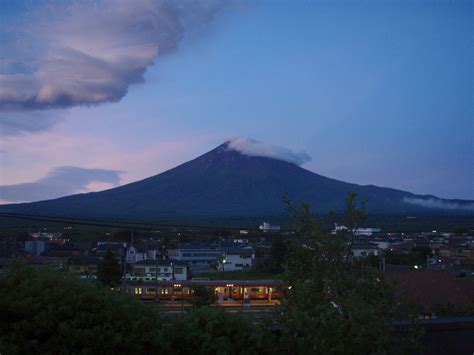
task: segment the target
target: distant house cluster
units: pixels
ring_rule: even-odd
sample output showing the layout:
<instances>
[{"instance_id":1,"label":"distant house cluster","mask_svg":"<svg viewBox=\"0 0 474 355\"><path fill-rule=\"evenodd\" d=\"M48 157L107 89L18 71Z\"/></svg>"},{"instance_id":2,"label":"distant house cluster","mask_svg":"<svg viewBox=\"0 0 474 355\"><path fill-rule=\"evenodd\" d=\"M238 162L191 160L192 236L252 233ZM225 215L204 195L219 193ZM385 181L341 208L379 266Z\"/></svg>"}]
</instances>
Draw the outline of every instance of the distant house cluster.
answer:
<instances>
[{"instance_id":1,"label":"distant house cluster","mask_svg":"<svg viewBox=\"0 0 474 355\"><path fill-rule=\"evenodd\" d=\"M247 271L253 268L255 257L255 252L254 247L249 244L248 240L242 239L235 239L231 241L224 241L217 243L194 242L181 244L178 248L169 250L168 255L170 259L180 261L186 263L192 272L196 274L213 270L226 271Z\"/></svg>"},{"instance_id":2,"label":"distant house cluster","mask_svg":"<svg viewBox=\"0 0 474 355\"><path fill-rule=\"evenodd\" d=\"M246 239L238 238L221 238L216 242L193 241L179 243L168 249L161 241L153 238L140 240L136 242L113 242L107 241L94 243L79 241L69 241L60 234L48 235L38 233L31 236L29 240L24 241L20 249L15 251L15 259L19 258L32 265L48 265L58 269L66 269L75 274L81 279L92 279L96 278L98 267L107 252L111 251L122 266L125 281L182 281L204 272L233 271L248 271L254 269L256 253L254 246ZM0 259L0 269L6 266L14 259L10 257Z\"/></svg>"}]
</instances>

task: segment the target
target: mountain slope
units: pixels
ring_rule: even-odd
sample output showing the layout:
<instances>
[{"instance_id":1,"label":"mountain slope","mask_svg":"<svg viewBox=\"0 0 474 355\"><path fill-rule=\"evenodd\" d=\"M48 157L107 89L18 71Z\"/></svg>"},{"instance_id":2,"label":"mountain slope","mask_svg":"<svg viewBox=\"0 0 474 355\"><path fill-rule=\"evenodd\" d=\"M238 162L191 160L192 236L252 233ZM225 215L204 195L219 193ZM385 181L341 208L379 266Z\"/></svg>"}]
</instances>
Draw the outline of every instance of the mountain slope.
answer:
<instances>
[{"instance_id":1,"label":"mountain slope","mask_svg":"<svg viewBox=\"0 0 474 355\"><path fill-rule=\"evenodd\" d=\"M279 215L284 212L285 207L282 202L282 196L287 192L291 199L309 202L315 211L325 213L331 210L342 210L347 192L355 192L369 201L367 205L369 212L378 214L453 213L464 213L473 214L472 202L461 200L444 200L429 196L421 196L398 190L371 186L361 186L327 178L285 161L259 156L249 156L229 148L228 142L193 160L158 175L120 187L100 192L75 195L52 200L31 203L2 205L0 211L57 216L99 218L148 219L164 217L210 217ZM428 208L430 201L437 201L446 208ZM462 208L461 211L454 210L453 206Z\"/></svg>"}]
</instances>

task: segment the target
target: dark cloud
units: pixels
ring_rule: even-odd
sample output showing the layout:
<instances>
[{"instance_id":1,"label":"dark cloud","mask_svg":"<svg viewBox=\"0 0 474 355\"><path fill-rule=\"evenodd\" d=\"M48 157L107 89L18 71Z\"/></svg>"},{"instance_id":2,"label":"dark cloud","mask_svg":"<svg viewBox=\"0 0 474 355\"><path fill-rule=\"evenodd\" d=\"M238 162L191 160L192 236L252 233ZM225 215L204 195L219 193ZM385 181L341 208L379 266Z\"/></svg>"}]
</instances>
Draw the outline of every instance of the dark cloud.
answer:
<instances>
[{"instance_id":1,"label":"dark cloud","mask_svg":"<svg viewBox=\"0 0 474 355\"><path fill-rule=\"evenodd\" d=\"M108 183L117 186L120 182L120 177L121 171L102 169L90 169L70 166L56 167L45 177L33 182L10 185L0 185L0 200L11 202L34 201L45 200L70 195L76 193L87 191L87 185L91 183Z\"/></svg>"},{"instance_id":2,"label":"dark cloud","mask_svg":"<svg viewBox=\"0 0 474 355\"><path fill-rule=\"evenodd\" d=\"M143 75L148 66L152 65L156 57L173 51L187 32L193 31L212 20L220 5L220 0L189 0L179 1L141 0L109 0L89 1L85 0L65 3L51 3L27 16L12 29L1 31L16 34L12 39L10 35L0 49L4 57L0 62L0 110L4 111L45 109L81 105L89 105L120 100L127 92L129 85L143 81Z\"/></svg>"},{"instance_id":3,"label":"dark cloud","mask_svg":"<svg viewBox=\"0 0 474 355\"><path fill-rule=\"evenodd\" d=\"M57 111L34 111L28 112L6 112L0 113L0 136L9 136L18 135L26 133L32 133L47 130L61 120L63 115Z\"/></svg>"}]
</instances>

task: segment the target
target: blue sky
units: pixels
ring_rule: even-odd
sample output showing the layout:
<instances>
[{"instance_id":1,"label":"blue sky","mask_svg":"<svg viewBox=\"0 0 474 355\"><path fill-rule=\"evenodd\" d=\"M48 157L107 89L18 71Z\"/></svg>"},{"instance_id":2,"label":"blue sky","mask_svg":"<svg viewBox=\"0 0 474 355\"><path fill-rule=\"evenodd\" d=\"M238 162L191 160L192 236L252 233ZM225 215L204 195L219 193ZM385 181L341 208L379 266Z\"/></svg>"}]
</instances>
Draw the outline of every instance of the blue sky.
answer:
<instances>
[{"instance_id":1,"label":"blue sky","mask_svg":"<svg viewBox=\"0 0 474 355\"><path fill-rule=\"evenodd\" d=\"M282 1L217 3L184 1L178 8L149 8L149 2L134 1L134 15L141 21L122 28L123 18L131 11L124 2L108 16L107 7L119 2L98 1L72 2L59 7L53 2L3 2L4 31L8 53L0 68L0 129L2 140L0 151L0 184L24 187L26 183L40 182L62 167L79 167L82 174L92 174L75 188L71 182L71 192L96 190L117 185L119 175L121 184L156 174L207 151L234 136L250 137L266 143L308 153L313 159L303 167L323 175L355 183L385 186L448 198L474 199L473 158L473 20L472 1ZM64 29L60 35L50 35L57 28ZM103 178L105 171L110 171L110 182ZM100 3L93 12L87 10L94 3ZM72 78L65 84L61 81L63 77ZM156 24L152 31L148 30L149 23ZM93 179L98 170L102 178Z\"/></svg>"}]
</instances>

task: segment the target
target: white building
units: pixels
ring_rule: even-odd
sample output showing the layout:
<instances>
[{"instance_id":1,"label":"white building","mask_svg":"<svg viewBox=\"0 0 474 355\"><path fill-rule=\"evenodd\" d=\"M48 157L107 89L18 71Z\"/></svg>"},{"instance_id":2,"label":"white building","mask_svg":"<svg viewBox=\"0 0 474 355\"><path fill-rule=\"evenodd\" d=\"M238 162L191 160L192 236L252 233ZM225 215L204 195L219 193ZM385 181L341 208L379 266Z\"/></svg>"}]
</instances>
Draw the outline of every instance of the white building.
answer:
<instances>
[{"instance_id":1,"label":"white building","mask_svg":"<svg viewBox=\"0 0 474 355\"><path fill-rule=\"evenodd\" d=\"M371 236L375 233L380 233L382 229L378 228L357 228L355 231L355 236ZM335 223L335 229L331 231L331 234L336 235L338 232L343 233L347 232L349 230L346 226Z\"/></svg>"},{"instance_id":2,"label":"white building","mask_svg":"<svg viewBox=\"0 0 474 355\"><path fill-rule=\"evenodd\" d=\"M188 279L188 268L182 263L171 260L143 260L134 264L133 271L123 277L127 281L183 281Z\"/></svg>"},{"instance_id":3,"label":"white building","mask_svg":"<svg viewBox=\"0 0 474 355\"><path fill-rule=\"evenodd\" d=\"M218 271L244 271L252 269L255 258L255 250L251 247L244 248L234 248L224 249L222 257L219 261L218 266Z\"/></svg>"},{"instance_id":4,"label":"white building","mask_svg":"<svg viewBox=\"0 0 474 355\"><path fill-rule=\"evenodd\" d=\"M280 231L280 226L276 225L272 225L268 222L263 222L263 224L259 226L259 229L265 232L274 231Z\"/></svg>"},{"instance_id":5,"label":"white building","mask_svg":"<svg viewBox=\"0 0 474 355\"><path fill-rule=\"evenodd\" d=\"M364 241L356 241L352 247L351 249L352 255L356 258L358 258L370 256L378 256L379 254L379 249L377 245L376 244Z\"/></svg>"},{"instance_id":6,"label":"white building","mask_svg":"<svg viewBox=\"0 0 474 355\"><path fill-rule=\"evenodd\" d=\"M212 249L208 246L201 247L184 247L177 249L172 249L168 250L168 257L173 260L182 262L189 266L190 269L193 274L197 274L203 272L212 271L215 266L222 255L222 251L219 249Z\"/></svg>"},{"instance_id":7,"label":"white building","mask_svg":"<svg viewBox=\"0 0 474 355\"><path fill-rule=\"evenodd\" d=\"M144 247L129 246L127 249L126 254L126 263L131 264L139 262L145 260L155 260L158 253L159 252L155 249L148 249Z\"/></svg>"}]
</instances>

